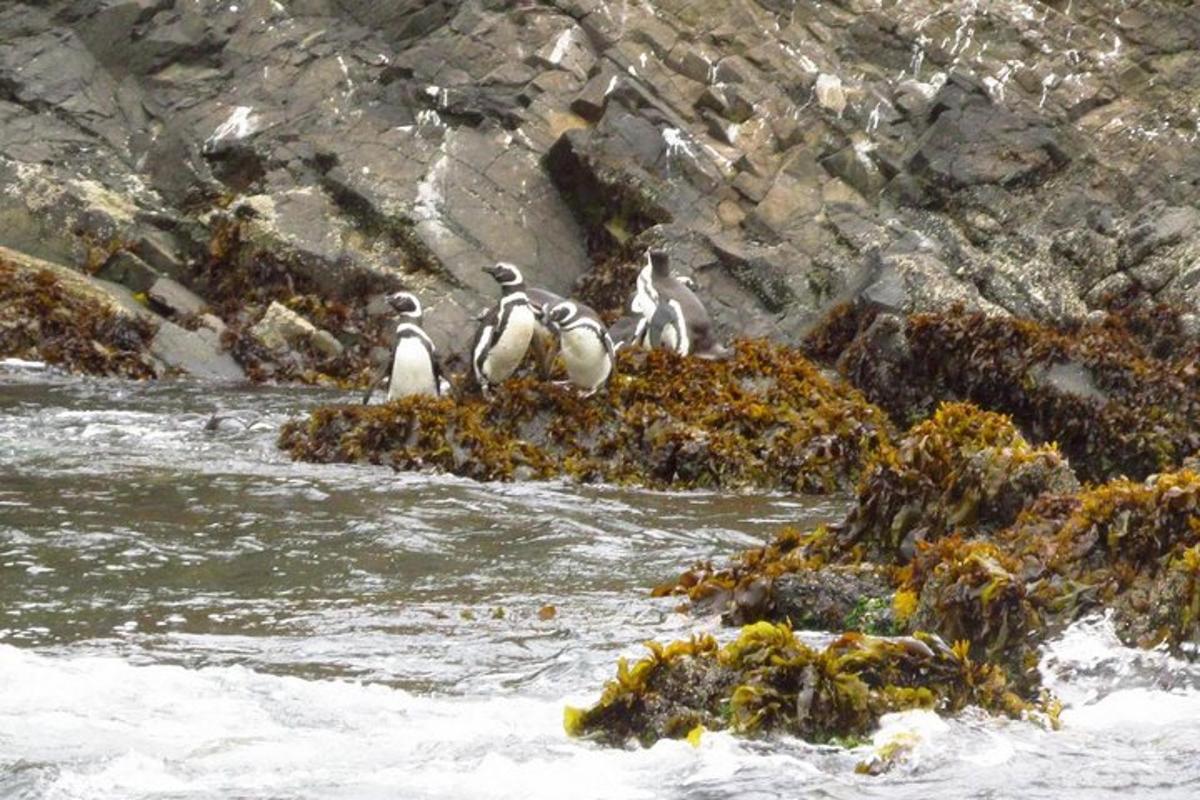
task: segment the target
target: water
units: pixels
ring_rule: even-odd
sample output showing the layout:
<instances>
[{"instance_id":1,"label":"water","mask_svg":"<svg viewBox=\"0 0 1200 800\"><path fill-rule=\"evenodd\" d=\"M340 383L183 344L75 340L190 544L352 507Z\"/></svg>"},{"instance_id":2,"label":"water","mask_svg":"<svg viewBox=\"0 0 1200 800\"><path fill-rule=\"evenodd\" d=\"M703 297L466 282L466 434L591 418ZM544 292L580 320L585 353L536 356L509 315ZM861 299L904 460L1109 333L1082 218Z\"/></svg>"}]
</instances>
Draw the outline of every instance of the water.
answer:
<instances>
[{"instance_id":1,"label":"water","mask_svg":"<svg viewBox=\"0 0 1200 800\"><path fill-rule=\"evenodd\" d=\"M762 541L781 525L836 518L844 500L654 493L562 484L482 485L443 476L396 475L373 468L292 464L273 447L281 421L340 394L305 389L213 389L186 383L147 385L67 378L25 368L0 372L0 798L665 798L768 797L887 798L1196 797L1200 783L1200 670L1160 655L1121 648L1104 619L1083 623L1049 648L1042 669L1067 706L1062 732L971 713L950 721L920 712L887 718L879 742L901 733L917 743L907 763L876 779L852 772L872 747L846 751L786 739L755 742L706 733L699 747L665 741L648 750L613 750L567 739L561 731L562 707L592 701L620 655L639 656L641 640L720 630L715 620L677 614L673 601L648 599L646 590L697 559L716 558Z\"/></svg>"}]
</instances>

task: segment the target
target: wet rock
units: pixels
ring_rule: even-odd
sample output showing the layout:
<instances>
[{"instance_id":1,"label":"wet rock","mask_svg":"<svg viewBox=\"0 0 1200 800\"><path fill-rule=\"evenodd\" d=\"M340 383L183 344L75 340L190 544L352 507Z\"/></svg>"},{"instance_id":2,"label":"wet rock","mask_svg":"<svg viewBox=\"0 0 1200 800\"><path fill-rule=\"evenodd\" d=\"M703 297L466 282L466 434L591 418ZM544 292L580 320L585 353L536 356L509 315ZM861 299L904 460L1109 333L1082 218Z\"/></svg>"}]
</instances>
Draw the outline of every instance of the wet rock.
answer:
<instances>
[{"instance_id":1,"label":"wet rock","mask_svg":"<svg viewBox=\"0 0 1200 800\"><path fill-rule=\"evenodd\" d=\"M895 626L891 611L892 587L886 579L868 570L826 568L820 571L800 571L780 576L771 583L773 606L769 614L758 614L746 617L747 621L765 618L790 621L795 628L821 630L843 630L885 635L892 633Z\"/></svg>"},{"instance_id":2,"label":"wet rock","mask_svg":"<svg viewBox=\"0 0 1200 800\"><path fill-rule=\"evenodd\" d=\"M185 329L169 321L163 321L149 344L149 352L168 367L201 379L219 381L245 381L245 373L229 353L220 351L220 338Z\"/></svg>"},{"instance_id":3,"label":"wet rock","mask_svg":"<svg viewBox=\"0 0 1200 800\"><path fill-rule=\"evenodd\" d=\"M160 275L145 262L128 251L122 250L110 257L96 274L96 277L123 285L131 291L137 293L146 293L160 279Z\"/></svg>"},{"instance_id":4,"label":"wet rock","mask_svg":"<svg viewBox=\"0 0 1200 800\"><path fill-rule=\"evenodd\" d=\"M177 282L169 278L160 277L145 291L152 305L173 317L184 317L200 315L205 308L205 302L195 294Z\"/></svg>"},{"instance_id":5,"label":"wet rock","mask_svg":"<svg viewBox=\"0 0 1200 800\"><path fill-rule=\"evenodd\" d=\"M327 331L320 330L310 322L278 302L272 302L261 319L250 330L250 334L271 350L285 350L291 347L309 345L328 356L340 355L344 347Z\"/></svg>"}]
</instances>

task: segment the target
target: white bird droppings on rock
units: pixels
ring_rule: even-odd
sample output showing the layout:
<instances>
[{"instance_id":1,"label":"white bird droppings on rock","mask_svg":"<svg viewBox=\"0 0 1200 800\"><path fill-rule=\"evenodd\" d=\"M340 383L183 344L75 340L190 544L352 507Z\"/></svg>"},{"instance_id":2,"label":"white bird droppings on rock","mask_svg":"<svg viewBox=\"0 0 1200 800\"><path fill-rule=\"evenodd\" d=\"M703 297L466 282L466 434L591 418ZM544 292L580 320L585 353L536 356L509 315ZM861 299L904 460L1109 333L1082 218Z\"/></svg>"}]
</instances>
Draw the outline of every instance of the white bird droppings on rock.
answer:
<instances>
[{"instance_id":1,"label":"white bird droppings on rock","mask_svg":"<svg viewBox=\"0 0 1200 800\"><path fill-rule=\"evenodd\" d=\"M819 104L824 108L839 115L843 112L846 106L846 97L841 80L838 76L824 73L818 77L814 90Z\"/></svg>"}]
</instances>

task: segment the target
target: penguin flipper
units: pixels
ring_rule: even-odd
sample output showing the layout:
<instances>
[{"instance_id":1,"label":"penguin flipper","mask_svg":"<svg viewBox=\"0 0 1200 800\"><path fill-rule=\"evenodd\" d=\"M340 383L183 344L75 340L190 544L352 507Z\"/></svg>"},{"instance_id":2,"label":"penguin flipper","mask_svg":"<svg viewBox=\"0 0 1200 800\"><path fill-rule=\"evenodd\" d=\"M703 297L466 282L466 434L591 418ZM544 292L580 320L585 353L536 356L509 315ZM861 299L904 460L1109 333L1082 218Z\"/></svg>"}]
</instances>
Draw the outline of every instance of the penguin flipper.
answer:
<instances>
[{"instance_id":1,"label":"penguin flipper","mask_svg":"<svg viewBox=\"0 0 1200 800\"><path fill-rule=\"evenodd\" d=\"M375 390L384 381L388 374L387 366L385 366L369 384L362 398L362 405L369 405L371 397Z\"/></svg>"},{"instance_id":2,"label":"penguin flipper","mask_svg":"<svg viewBox=\"0 0 1200 800\"><path fill-rule=\"evenodd\" d=\"M485 321L478 329L472 344L472 371L475 378L480 387L484 387L487 381L483 373L483 369L487 354L494 342L496 330L494 311L489 315L490 321Z\"/></svg>"}]
</instances>

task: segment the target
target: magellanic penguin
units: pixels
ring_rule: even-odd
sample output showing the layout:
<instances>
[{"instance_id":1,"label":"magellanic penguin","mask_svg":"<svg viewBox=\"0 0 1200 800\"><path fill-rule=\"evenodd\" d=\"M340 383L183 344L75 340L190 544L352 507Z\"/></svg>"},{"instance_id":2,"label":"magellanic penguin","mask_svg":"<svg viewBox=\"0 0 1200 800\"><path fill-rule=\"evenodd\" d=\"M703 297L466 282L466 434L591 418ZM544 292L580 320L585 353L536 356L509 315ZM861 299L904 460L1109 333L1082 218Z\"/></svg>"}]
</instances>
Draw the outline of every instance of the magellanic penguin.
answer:
<instances>
[{"instance_id":1,"label":"magellanic penguin","mask_svg":"<svg viewBox=\"0 0 1200 800\"><path fill-rule=\"evenodd\" d=\"M423 312L420 302L416 296L407 292L397 292L387 296L387 302L401 319L396 331L396 339L388 366L368 388L363 398L363 405L367 404L375 388L390 371L387 400L410 395L442 396L450 387L441 374L433 342L421 327Z\"/></svg>"},{"instance_id":2,"label":"magellanic penguin","mask_svg":"<svg viewBox=\"0 0 1200 800\"><path fill-rule=\"evenodd\" d=\"M509 378L520 364L529 348L536 326L536 320L525 290L523 277L519 269L511 264L501 262L482 269L491 275L501 287L502 295L499 303L483 317L472 346L472 364L474 376L485 396L490 395L491 387Z\"/></svg>"},{"instance_id":3,"label":"magellanic penguin","mask_svg":"<svg viewBox=\"0 0 1200 800\"><path fill-rule=\"evenodd\" d=\"M647 325L655 312L660 300L658 292L654 285L652 252L647 252L647 264L639 272L636 280L635 291L629 309L632 314L644 320ZM640 332L643 336L646 330L644 325ZM637 344L642 345L643 341L638 341Z\"/></svg>"},{"instance_id":4,"label":"magellanic penguin","mask_svg":"<svg viewBox=\"0 0 1200 800\"><path fill-rule=\"evenodd\" d=\"M609 327L609 334L617 353L623 348L642 347L645 343L645 336L648 325L648 320L640 315L636 314L629 314L620 318Z\"/></svg>"},{"instance_id":5,"label":"magellanic penguin","mask_svg":"<svg viewBox=\"0 0 1200 800\"><path fill-rule=\"evenodd\" d=\"M659 304L646 330L647 345L651 348L662 348L670 350L680 355L689 355L692 351L692 344L686 320L680 303L673 298Z\"/></svg>"},{"instance_id":6,"label":"magellanic penguin","mask_svg":"<svg viewBox=\"0 0 1200 800\"><path fill-rule=\"evenodd\" d=\"M584 398L593 394L609 380L615 366L615 351L613 343L603 324L594 311L579 303L568 300L559 303L549 310L546 320L559 334L561 353L570 382L583 391Z\"/></svg>"},{"instance_id":7,"label":"magellanic penguin","mask_svg":"<svg viewBox=\"0 0 1200 800\"><path fill-rule=\"evenodd\" d=\"M657 250L651 250L648 255L650 274L650 285L658 299L651 319L661 306L667 305L670 312L681 316L685 326L689 352L703 358L723 358L728 356L730 351L714 339L711 319L705 307L688 284L672 275L667 254ZM669 309L671 301L678 303L678 309ZM652 321L647 320L647 335Z\"/></svg>"}]
</instances>

